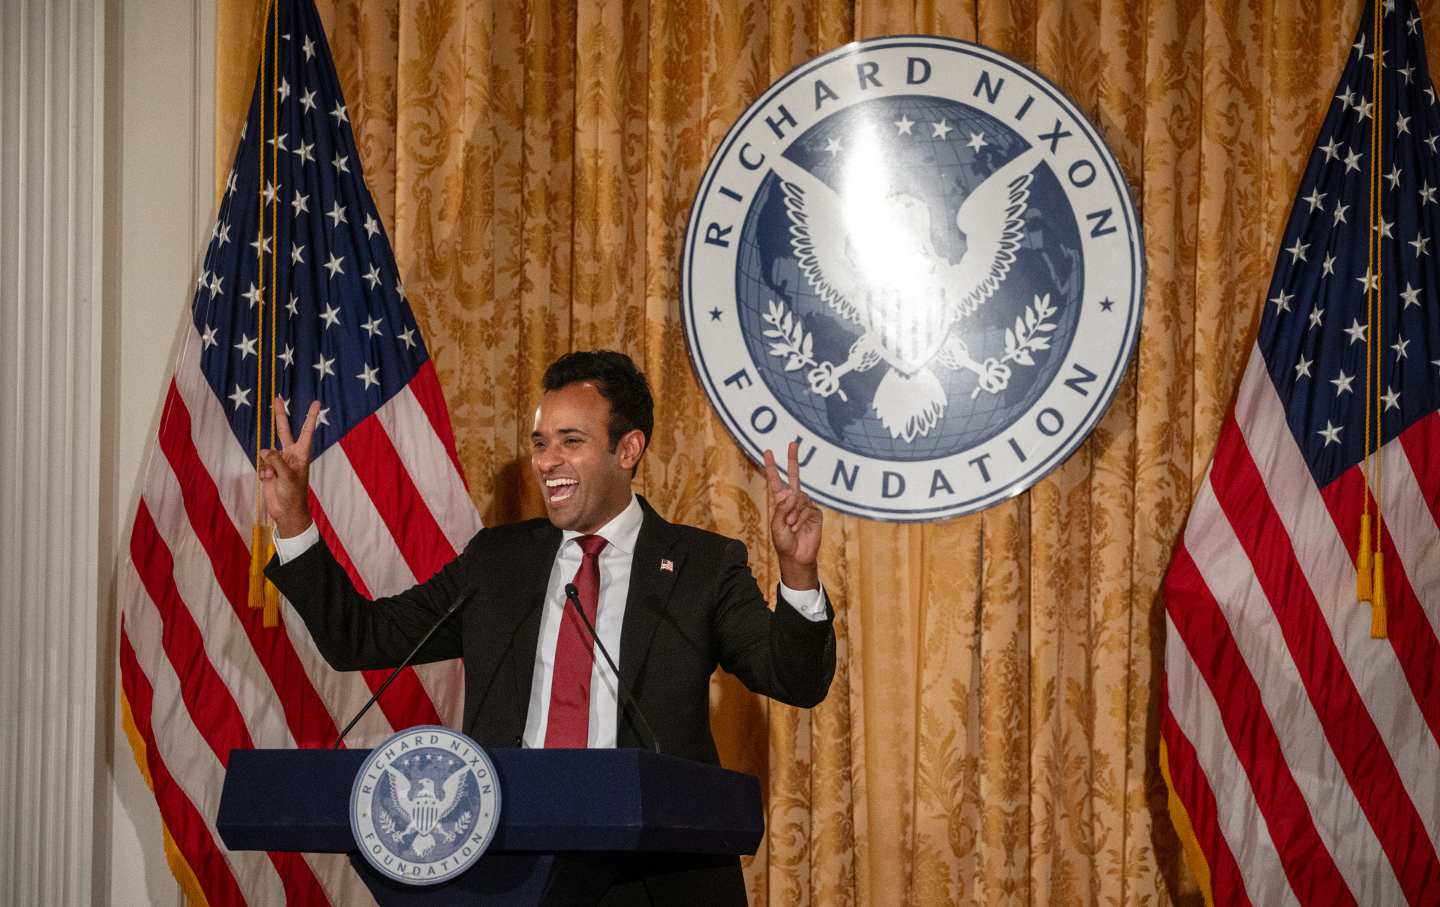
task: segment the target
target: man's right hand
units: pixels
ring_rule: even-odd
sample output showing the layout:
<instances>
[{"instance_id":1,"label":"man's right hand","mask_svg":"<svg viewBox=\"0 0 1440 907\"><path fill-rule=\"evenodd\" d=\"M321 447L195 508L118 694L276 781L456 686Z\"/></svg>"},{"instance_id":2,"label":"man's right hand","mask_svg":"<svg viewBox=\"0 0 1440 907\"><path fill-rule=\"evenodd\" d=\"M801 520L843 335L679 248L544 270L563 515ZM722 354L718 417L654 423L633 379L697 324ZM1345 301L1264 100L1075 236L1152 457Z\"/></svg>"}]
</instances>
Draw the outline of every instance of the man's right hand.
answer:
<instances>
[{"instance_id":1,"label":"man's right hand","mask_svg":"<svg viewBox=\"0 0 1440 907\"><path fill-rule=\"evenodd\" d=\"M312 522L308 507L308 478L312 440L320 409L320 401L314 401L309 408L298 439L292 436L284 403L278 395L272 400L272 414L282 446L280 450L267 449L260 452L259 476L267 511L280 537L289 539L307 530Z\"/></svg>"}]
</instances>

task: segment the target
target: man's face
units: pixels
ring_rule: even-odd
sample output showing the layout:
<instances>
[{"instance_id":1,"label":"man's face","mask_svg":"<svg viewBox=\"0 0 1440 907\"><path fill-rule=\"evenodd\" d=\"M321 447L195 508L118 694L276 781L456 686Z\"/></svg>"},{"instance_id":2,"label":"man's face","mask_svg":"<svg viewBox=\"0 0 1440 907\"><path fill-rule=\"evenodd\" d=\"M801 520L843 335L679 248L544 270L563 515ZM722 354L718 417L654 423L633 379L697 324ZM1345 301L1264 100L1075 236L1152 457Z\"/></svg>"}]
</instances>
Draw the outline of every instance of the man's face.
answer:
<instances>
[{"instance_id":1,"label":"man's face","mask_svg":"<svg viewBox=\"0 0 1440 907\"><path fill-rule=\"evenodd\" d=\"M591 534L629 505L632 470L644 448L644 436L638 429L623 435L612 451L608 431L611 405L591 382L577 382L544 394L535 415L532 443L531 463L550 520L556 527Z\"/></svg>"}]
</instances>

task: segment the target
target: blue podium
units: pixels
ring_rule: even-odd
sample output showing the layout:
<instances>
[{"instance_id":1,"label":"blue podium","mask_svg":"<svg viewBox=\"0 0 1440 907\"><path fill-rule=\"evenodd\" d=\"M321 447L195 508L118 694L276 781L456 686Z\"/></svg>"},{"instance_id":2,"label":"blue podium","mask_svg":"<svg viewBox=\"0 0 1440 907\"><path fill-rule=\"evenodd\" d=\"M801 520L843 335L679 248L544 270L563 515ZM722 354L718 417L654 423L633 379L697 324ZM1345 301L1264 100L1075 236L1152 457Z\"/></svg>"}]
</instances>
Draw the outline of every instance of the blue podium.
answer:
<instances>
[{"instance_id":1,"label":"blue podium","mask_svg":"<svg viewBox=\"0 0 1440 907\"><path fill-rule=\"evenodd\" d=\"M231 850L351 853L351 861L380 904L534 904L573 900L607 883L603 866L627 855L660 854L731 855L754 854L765 830L758 778L713 766L639 749L554 750L487 748L500 783L501 801L498 829L486 854L462 876L435 886L405 886L380 875L359 855L348 824L351 784L368 750L232 750L216 821L221 840Z\"/></svg>"}]
</instances>

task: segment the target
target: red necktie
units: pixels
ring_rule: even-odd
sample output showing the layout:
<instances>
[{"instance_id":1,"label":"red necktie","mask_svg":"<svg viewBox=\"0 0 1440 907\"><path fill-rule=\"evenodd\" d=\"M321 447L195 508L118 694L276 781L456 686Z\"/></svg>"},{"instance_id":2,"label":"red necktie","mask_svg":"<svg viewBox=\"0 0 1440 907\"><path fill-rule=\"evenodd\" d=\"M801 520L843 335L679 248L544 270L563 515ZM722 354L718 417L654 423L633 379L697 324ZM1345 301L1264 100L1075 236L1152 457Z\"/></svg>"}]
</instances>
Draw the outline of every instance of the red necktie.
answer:
<instances>
[{"instance_id":1,"label":"red necktie","mask_svg":"<svg viewBox=\"0 0 1440 907\"><path fill-rule=\"evenodd\" d=\"M545 742L545 748L583 748L587 747L590 694L593 660L593 640L570 603L565 602L556 646ZM577 538L583 554L581 564L573 580L579 594L579 602L591 624L595 625L600 582L598 556L607 543L606 539L592 534Z\"/></svg>"}]
</instances>

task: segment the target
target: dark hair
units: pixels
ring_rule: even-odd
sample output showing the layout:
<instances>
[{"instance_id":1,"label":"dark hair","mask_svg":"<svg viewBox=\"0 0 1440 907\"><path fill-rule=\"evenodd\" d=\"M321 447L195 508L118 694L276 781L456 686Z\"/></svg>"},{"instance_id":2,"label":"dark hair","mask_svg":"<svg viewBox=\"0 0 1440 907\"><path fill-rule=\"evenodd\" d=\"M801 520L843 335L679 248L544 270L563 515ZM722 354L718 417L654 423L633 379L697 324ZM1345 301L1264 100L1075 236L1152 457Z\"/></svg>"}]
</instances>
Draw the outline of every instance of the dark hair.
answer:
<instances>
[{"instance_id":1,"label":"dark hair","mask_svg":"<svg viewBox=\"0 0 1440 907\"><path fill-rule=\"evenodd\" d=\"M608 430L610 444L613 449L624 434L637 429L644 433L647 448L653 428L653 399L646 378L631 359L623 353L607 350L571 352L560 357L547 368L542 379L542 386L545 391L554 391L574 383L588 381L594 383L611 408Z\"/></svg>"}]
</instances>

